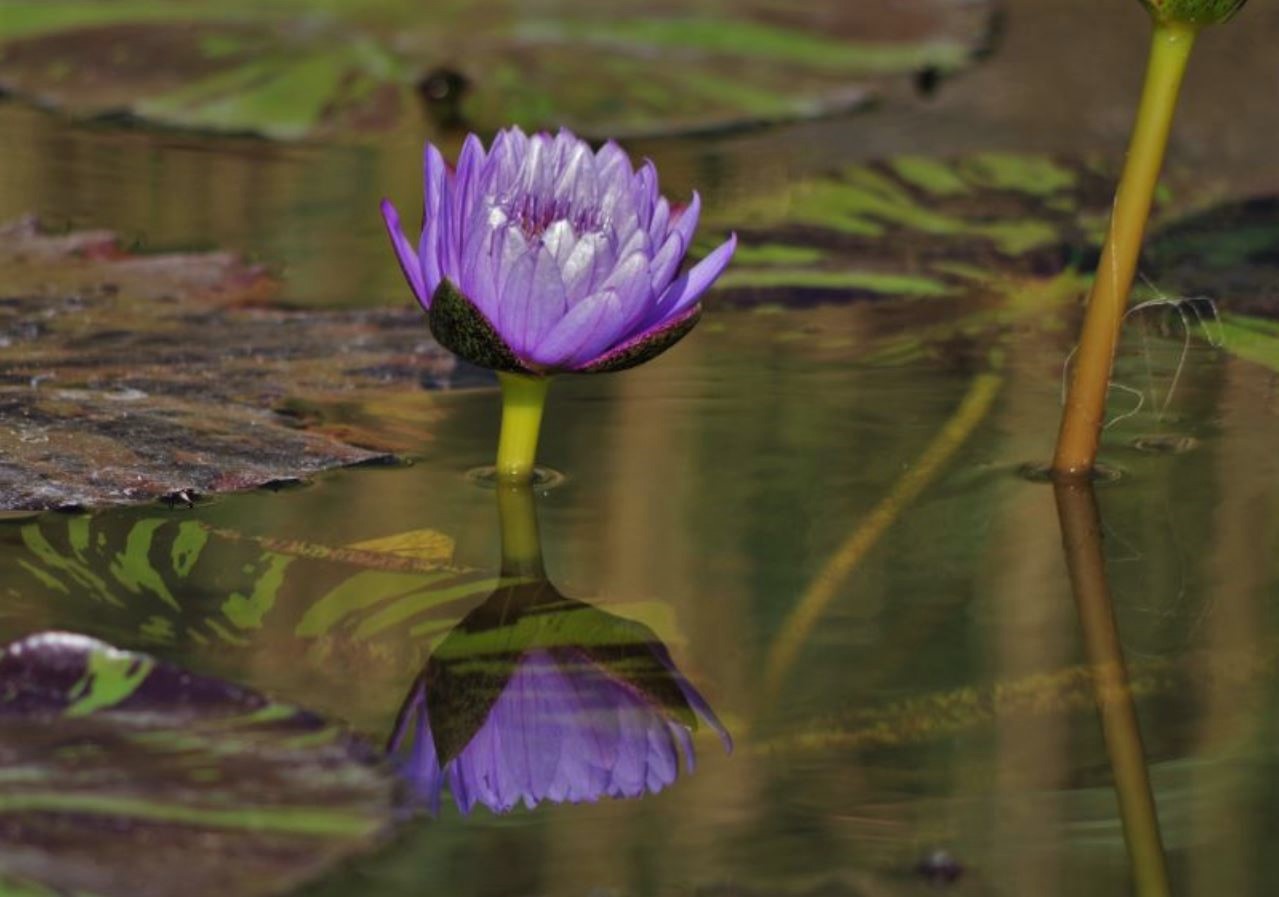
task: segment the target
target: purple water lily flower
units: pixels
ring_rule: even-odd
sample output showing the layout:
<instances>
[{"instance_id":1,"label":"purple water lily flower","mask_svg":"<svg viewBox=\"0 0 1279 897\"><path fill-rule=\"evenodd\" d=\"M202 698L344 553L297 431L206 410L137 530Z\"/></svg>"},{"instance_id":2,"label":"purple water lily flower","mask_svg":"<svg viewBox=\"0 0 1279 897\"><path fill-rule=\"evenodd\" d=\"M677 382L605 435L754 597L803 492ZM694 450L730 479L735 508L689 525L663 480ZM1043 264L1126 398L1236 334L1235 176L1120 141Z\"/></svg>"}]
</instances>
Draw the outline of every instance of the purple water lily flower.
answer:
<instances>
[{"instance_id":1,"label":"purple water lily flower","mask_svg":"<svg viewBox=\"0 0 1279 897\"><path fill-rule=\"evenodd\" d=\"M468 361L499 371L526 374L615 371L642 363L670 347L692 328L700 313L699 298L727 266L737 243L734 235L685 273L679 273L699 218L700 201L696 192L686 207L674 208L659 194L657 173L649 161L635 169L624 151L611 140L597 151L567 131L529 136L516 127L498 133L488 151L474 134L466 139L455 170L450 170L436 146L426 145L424 223L416 249L402 231L397 210L384 200L382 212L403 272L428 314L430 328L440 343Z\"/></svg>"},{"instance_id":2,"label":"purple water lily flower","mask_svg":"<svg viewBox=\"0 0 1279 897\"><path fill-rule=\"evenodd\" d=\"M445 785L464 814L479 803L500 814L521 804L594 802L602 798L634 798L662 790L678 778L680 754L689 772L695 763L691 734L699 719L708 723L731 750L731 739L702 696L675 667L666 649L646 627L558 595L546 582L499 591L458 626L438 648L406 699L389 748L393 753L412 743L401 763L404 774L433 813L438 811Z\"/></svg>"}]
</instances>

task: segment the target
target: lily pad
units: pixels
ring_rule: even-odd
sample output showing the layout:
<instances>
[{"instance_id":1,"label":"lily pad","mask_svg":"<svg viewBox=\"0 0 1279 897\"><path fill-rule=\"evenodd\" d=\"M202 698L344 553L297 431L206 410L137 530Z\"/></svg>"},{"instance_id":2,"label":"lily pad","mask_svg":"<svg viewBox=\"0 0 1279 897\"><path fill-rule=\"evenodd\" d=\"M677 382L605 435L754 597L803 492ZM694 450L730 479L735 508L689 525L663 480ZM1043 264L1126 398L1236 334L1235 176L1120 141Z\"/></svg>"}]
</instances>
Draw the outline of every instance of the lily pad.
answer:
<instances>
[{"instance_id":1,"label":"lily pad","mask_svg":"<svg viewBox=\"0 0 1279 897\"><path fill-rule=\"evenodd\" d=\"M1267 196L1216 206L1170 223L1155 233L1143 255L1143 268L1160 291L1174 297L1210 299L1231 312L1262 317L1279 318L1279 197Z\"/></svg>"},{"instance_id":2,"label":"lily pad","mask_svg":"<svg viewBox=\"0 0 1279 897\"><path fill-rule=\"evenodd\" d=\"M338 3L189 0L178 11L162 0L0 0L0 87L77 114L122 113L176 126L259 133L281 138L392 127L407 114L430 119L439 129L464 124L486 132L513 122L531 126L566 124L596 136L692 131L846 111L919 72L944 75L966 66L985 50L993 32L994 0L827 0L789 5L760 0L704 0L673 2L552 0L503 12L481 2L417 3L410 0L362 0Z\"/></svg>"},{"instance_id":3,"label":"lily pad","mask_svg":"<svg viewBox=\"0 0 1279 897\"><path fill-rule=\"evenodd\" d=\"M259 895L283 893L345 859L378 844L389 831L398 802L396 782L370 746L319 717L222 681L197 676L147 655L118 650L105 643L70 633L48 632L8 645L0 655L0 762L6 772L0 785L0 876L64 893L130 897L185 895Z\"/></svg>"},{"instance_id":4,"label":"lily pad","mask_svg":"<svg viewBox=\"0 0 1279 897\"><path fill-rule=\"evenodd\" d=\"M218 492L296 478L328 468L376 460L396 444L358 445L307 428L308 418L297 409L358 400L363 395L421 394L423 386L447 377L455 362L429 338L419 309L320 313L267 306L275 285L265 273L223 253L140 256L128 253L111 234L100 232L50 236L29 219L0 227L0 356L4 370L0 383L0 509L32 509L129 503L185 491Z\"/></svg>"},{"instance_id":5,"label":"lily pad","mask_svg":"<svg viewBox=\"0 0 1279 897\"><path fill-rule=\"evenodd\" d=\"M1279 197L1265 196L1215 206L1169 224L1155 234L1143 257L1143 266L1153 287L1146 292L1186 302L1187 320L1205 322L1202 328L1192 328L1192 333L1219 340L1221 348L1241 358L1279 371Z\"/></svg>"},{"instance_id":6,"label":"lily pad","mask_svg":"<svg viewBox=\"0 0 1279 897\"><path fill-rule=\"evenodd\" d=\"M955 299L989 291L989 284L1011 278L1049 278L1075 265L1095 247L1113 196L1113 180L1089 165L1042 156L987 153L952 159L909 157L852 166L790 184L783 193L762 195L714 212L718 224L739 231L740 243L732 266L721 278L712 304L778 302L797 304L882 298Z\"/></svg>"}]
</instances>

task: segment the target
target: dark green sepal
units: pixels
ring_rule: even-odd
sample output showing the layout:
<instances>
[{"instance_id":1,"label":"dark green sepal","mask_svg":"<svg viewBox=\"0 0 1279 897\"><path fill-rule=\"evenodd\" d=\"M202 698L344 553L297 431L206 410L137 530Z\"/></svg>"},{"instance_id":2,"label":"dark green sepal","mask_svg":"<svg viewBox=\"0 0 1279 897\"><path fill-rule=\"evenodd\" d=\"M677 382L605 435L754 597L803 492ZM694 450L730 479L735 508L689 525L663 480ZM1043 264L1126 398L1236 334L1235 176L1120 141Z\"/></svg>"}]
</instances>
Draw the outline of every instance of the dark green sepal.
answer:
<instances>
[{"instance_id":1,"label":"dark green sepal","mask_svg":"<svg viewBox=\"0 0 1279 897\"><path fill-rule=\"evenodd\" d=\"M429 327L436 340L443 346L470 363L496 371L531 374L535 373L520 360L479 308L448 280L443 279L433 294L428 314Z\"/></svg>"},{"instance_id":2,"label":"dark green sepal","mask_svg":"<svg viewBox=\"0 0 1279 897\"><path fill-rule=\"evenodd\" d=\"M1245 4L1246 0L1141 0L1157 21L1165 23L1177 23L1194 26L1224 23L1232 18Z\"/></svg>"},{"instance_id":3,"label":"dark green sepal","mask_svg":"<svg viewBox=\"0 0 1279 897\"><path fill-rule=\"evenodd\" d=\"M660 328L643 334L608 351L574 372L584 373L604 373L618 371L637 366L648 361L672 347L692 330L700 318L702 307L698 304L670 321Z\"/></svg>"}]
</instances>

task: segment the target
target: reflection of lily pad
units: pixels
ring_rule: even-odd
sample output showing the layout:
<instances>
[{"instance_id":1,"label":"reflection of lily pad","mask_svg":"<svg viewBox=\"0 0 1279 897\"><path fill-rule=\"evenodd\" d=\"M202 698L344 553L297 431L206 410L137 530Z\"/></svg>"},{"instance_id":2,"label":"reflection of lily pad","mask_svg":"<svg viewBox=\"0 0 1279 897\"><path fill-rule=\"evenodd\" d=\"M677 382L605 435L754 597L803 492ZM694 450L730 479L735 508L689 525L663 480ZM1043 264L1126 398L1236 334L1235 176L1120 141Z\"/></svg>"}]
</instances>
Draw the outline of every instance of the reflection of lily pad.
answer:
<instances>
[{"instance_id":1,"label":"reflection of lily pad","mask_svg":"<svg viewBox=\"0 0 1279 897\"><path fill-rule=\"evenodd\" d=\"M121 651L96 640L65 633L45 633L7 646L0 656L0 762L6 771L0 790L0 873L65 892L101 895L258 895L284 892L343 859L374 845L389 827L395 803L395 785L370 747L317 717L220 681L196 676L145 655Z\"/></svg>"},{"instance_id":2,"label":"reflection of lily pad","mask_svg":"<svg viewBox=\"0 0 1279 897\"><path fill-rule=\"evenodd\" d=\"M1045 157L989 153L949 160L912 157L859 165L792 183L784 192L764 195L716 212L717 220L739 231L741 243L733 265L719 281L717 302L842 300L885 297L957 297L998 278L1056 275L1080 259L1096 241L1096 228L1109 209L1113 188L1111 181L1090 168Z\"/></svg>"},{"instance_id":3,"label":"reflection of lily pad","mask_svg":"<svg viewBox=\"0 0 1279 897\"><path fill-rule=\"evenodd\" d=\"M296 1L189 0L178 7L160 0L0 0L0 86L78 113L123 112L170 124L294 137L315 132L358 131L390 125L423 101L439 123L464 121L486 131L514 121L527 125L566 123L596 135L687 130L828 113L857 106L886 84L921 71L945 73L961 68L984 48L993 29L991 0L835 0L781 5L763 0L706 0L666 2L554 0L516 9L475 2L421 4L410 0L359 0L339 5Z\"/></svg>"},{"instance_id":4,"label":"reflection of lily pad","mask_svg":"<svg viewBox=\"0 0 1279 897\"><path fill-rule=\"evenodd\" d=\"M340 546L248 534L199 522L183 508L168 512L146 509L118 509L94 515L48 514L0 529L4 549L0 577L14 586L4 600L13 626L70 625L114 642L183 651L189 663L206 672L237 679L250 667L254 682L323 712L341 711L345 720L370 732L385 724L404 688L406 672L422 667L428 647L486 596L510 583L494 572L452 565L452 539L428 529ZM643 622L669 637L678 631L667 606L654 601L610 605L610 610Z\"/></svg>"},{"instance_id":5,"label":"reflection of lily pad","mask_svg":"<svg viewBox=\"0 0 1279 897\"><path fill-rule=\"evenodd\" d=\"M429 339L418 309L372 312L305 312L258 307L273 288L268 277L225 254L130 256L106 233L47 236L29 221L0 227L0 269L7 294L0 306L0 354L5 372L0 388L0 507L26 509L141 501L181 490L207 492L250 487L378 457L376 453L300 427L301 421L273 410L359 399L367 390L387 394L414 390L451 370L453 360Z\"/></svg>"}]
</instances>

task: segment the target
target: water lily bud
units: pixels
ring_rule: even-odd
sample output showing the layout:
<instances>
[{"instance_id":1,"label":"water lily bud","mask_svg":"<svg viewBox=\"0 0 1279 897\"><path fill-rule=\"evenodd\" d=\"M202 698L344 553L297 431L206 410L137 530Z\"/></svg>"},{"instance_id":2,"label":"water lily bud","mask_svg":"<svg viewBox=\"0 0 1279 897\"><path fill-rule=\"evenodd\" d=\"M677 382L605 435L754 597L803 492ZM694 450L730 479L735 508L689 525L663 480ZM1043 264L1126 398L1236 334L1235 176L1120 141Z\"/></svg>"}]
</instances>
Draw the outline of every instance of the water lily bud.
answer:
<instances>
[{"instance_id":1,"label":"water lily bud","mask_svg":"<svg viewBox=\"0 0 1279 897\"><path fill-rule=\"evenodd\" d=\"M1247 0L1140 0L1160 23L1176 23L1195 26L1223 23L1232 18L1244 5Z\"/></svg>"}]
</instances>

